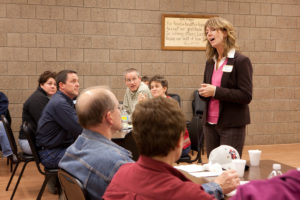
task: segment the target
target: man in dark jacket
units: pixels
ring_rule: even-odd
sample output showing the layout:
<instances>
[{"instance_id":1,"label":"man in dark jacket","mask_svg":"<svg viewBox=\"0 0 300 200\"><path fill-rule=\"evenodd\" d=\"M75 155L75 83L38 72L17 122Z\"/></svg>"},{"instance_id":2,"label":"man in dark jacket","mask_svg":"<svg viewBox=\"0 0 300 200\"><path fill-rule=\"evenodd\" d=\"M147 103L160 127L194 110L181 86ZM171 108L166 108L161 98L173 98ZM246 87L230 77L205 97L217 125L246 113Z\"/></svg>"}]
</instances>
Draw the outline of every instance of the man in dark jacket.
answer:
<instances>
[{"instance_id":1,"label":"man in dark jacket","mask_svg":"<svg viewBox=\"0 0 300 200\"><path fill-rule=\"evenodd\" d=\"M79 124L78 119L73 101L77 97L79 93L79 82L78 77L76 72L71 70L63 70L57 74L56 79L57 86L58 90L52 97L44 109L41 117L39 121L36 136L36 144L38 148L41 162L45 167L50 168L58 168L58 164L60 160L64 154L66 149L75 141L78 136L82 131L82 128Z\"/></svg>"}]
</instances>

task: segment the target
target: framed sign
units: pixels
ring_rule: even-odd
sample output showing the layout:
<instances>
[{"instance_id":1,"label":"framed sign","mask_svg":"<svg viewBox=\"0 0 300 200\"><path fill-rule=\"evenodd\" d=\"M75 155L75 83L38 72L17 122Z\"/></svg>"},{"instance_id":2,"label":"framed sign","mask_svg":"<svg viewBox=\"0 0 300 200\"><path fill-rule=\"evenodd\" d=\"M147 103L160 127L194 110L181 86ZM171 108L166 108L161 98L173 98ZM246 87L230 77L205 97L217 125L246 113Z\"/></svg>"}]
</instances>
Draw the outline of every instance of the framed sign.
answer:
<instances>
[{"instance_id":1,"label":"framed sign","mask_svg":"<svg viewBox=\"0 0 300 200\"><path fill-rule=\"evenodd\" d=\"M206 43L204 31L204 26L206 21L210 18L215 16L191 15L169 14L162 14L162 29L161 48L164 50L206 50Z\"/></svg>"}]
</instances>

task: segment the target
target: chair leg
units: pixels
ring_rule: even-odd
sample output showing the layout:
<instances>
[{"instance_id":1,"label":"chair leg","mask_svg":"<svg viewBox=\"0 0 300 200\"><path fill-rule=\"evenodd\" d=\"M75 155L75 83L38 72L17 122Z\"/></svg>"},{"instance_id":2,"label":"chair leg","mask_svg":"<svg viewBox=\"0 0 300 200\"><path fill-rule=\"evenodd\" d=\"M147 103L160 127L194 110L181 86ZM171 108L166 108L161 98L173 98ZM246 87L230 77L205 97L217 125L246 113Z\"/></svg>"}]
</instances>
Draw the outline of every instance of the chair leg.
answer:
<instances>
[{"instance_id":1,"label":"chair leg","mask_svg":"<svg viewBox=\"0 0 300 200\"><path fill-rule=\"evenodd\" d=\"M202 155L204 155L204 136L202 136L201 141L200 145L201 143L201 146Z\"/></svg>"},{"instance_id":2,"label":"chair leg","mask_svg":"<svg viewBox=\"0 0 300 200\"><path fill-rule=\"evenodd\" d=\"M38 195L37 200L41 200L41 198L45 189L47 183L51 175L46 174L45 177L43 184Z\"/></svg>"},{"instance_id":3,"label":"chair leg","mask_svg":"<svg viewBox=\"0 0 300 200\"><path fill-rule=\"evenodd\" d=\"M6 191L8 191L9 187L14 176L19 164L19 162L17 162L13 171L11 175L10 179L6 188Z\"/></svg>"},{"instance_id":4,"label":"chair leg","mask_svg":"<svg viewBox=\"0 0 300 200\"><path fill-rule=\"evenodd\" d=\"M13 169L13 157L11 157L10 160L10 170L12 173Z\"/></svg>"},{"instance_id":5,"label":"chair leg","mask_svg":"<svg viewBox=\"0 0 300 200\"><path fill-rule=\"evenodd\" d=\"M202 163L201 155L199 155L198 163Z\"/></svg>"},{"instance_id":6,"label":"chair leg","mask_svg":"<svg viewBox=\"0 0 300 200\"><path fill-rule=\"evenodd\" d=\"M198 162L198 163L202 163L201 153L201 149L198 150L200 150L197 155L198 159L197 158Z\"/></svg>"},{"instance_id":7,"label":"chair leg","mask_svg":"<svg viewBox=\"0 0 300 200\"><path fill-rule=\"evenodd\" d=\"M10 166L10 172L14 171L13 170L12 167L13 169L13 156L11 155L7 157L7 165Z\"/></svg>"},{"instance_id":8,"label":"chair leg","mask_svg":"<svg viewBox=\"0 0 300 200\"><path fill-rule=\"evenodd\" d=\"M20 181L24 172L25 168L28 163L28 162L29 161L25 162L23 166L17 181L12 194L10 200L13 200L13 198L18 187Z\"/></svg>"}]
</instances>

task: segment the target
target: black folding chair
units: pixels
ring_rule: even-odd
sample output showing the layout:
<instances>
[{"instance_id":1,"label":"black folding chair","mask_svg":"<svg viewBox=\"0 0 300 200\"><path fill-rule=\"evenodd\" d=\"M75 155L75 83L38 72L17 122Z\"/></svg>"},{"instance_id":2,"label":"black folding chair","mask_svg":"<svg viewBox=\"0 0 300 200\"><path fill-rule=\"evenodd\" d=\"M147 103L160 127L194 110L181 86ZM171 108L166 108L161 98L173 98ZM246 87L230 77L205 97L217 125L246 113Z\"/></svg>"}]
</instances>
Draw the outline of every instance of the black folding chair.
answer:
<instances>
[{"instance_id":1,"label":"black folding chair","mask_svg":"<svg viewBox=\"0 0 300 200\"><path fill-rule=\"evenodd\" d=\"M201 99L199 94L198 90L195 90L193 94L194 95L194 99L192 102L193 117L197 118L197 121L201 122L199 123L197 128L199 136L199 145L201 149L200 150L202 155L204 155L204 137L202 121L203 113L205 110L205 101Z\"/></svg>"},{"instance_id":2,"label":"black folding chair","mask_svg":"<svg viewBox=\"0 0 300 200\"><path fill-rule=\"evenodd\" d=\"M23 122L23 129L30 146L35 162L39 172L45 177L43 184L38 195L37 200L40 200L42 196L47 183L49 180L51 176L57 176L58 170L59 169L52 169L44 168L44 170L41 169L40 164L40 160L39 155L37 151L35 140L35 133L29 123L25 122L24 124Z\"/></svg>"},{"instance_id":3,"label":"black folding chair","mask_svg":"<svg viewBox=\"0 0 300 200\"><path fill-rule=\"evenodd\" d=\"M21 162L24 162L24 164L20 173L17 181L10 199L12 200L18 187L18 186L23 174L26 167L29 162L34 161L34 157L31 155L24 154L23 152L18 152L17 144L16 143L13 133L11 129L10 124L7 119L4 115L1 115L1 119L3 123L12 151L15 156L16 156L16 160L14 162L10 157L11 161L9 162L13 162L17 163L16 164L14 168L8 183L6 189L7 192L13 178L18 167Z\"/></svg>"},{"instance_id":4,"label":"black folding chair","mask_svg":"<svg viewBox=\"0 0 300 200\"><path fill-rule=\"evenodd\" d=\"M179 95L177 94L172 93L168 93L168 97L169 96L178 102L180 107L181 107L181 99Z\"/></svg>"},{"instance_id":5,"label":"black folding chair","mask_svg":"<svg viewBox=\"0 0 300 200\"><path fill-rule=\"evenodd\" d=\"M204 136L203 131L202 118L205 107L205 102L202 100L200 98L197 90L195 90L193 94L194 98L192 102L193 116L191 122L187 122L187 127L189 132L189 136L191 141L191 150L196 151L197 153L196 157L192 160L190 156L185 157L181 157L177 162L177 163L181 162L185 162L190 163L197 161L200 163L202 162L201 156L201 152L204 152L203 143L204 145Z\"/></svg>"},{"instance_id":6,"label":"black folding chair","mask_svg":"<svg viewBox=\"0 0 300 200\"><path fill-rule=\"evenodd\" d=\"M13 155L11 155L7 157L7 166L10 166L10 172L14 171L13 170Z\"/></svg>"},{"instance_id":7,"label":"black folding chair","mask_svg":"<svg viewBox=\"0 0 300 200\"><path fill-rule=\"evenodd\" d=\"M130 132L126 134L125 138L114 138L111 140L120 146L128 150L132 153L132 159L136 161L138 160L139 156L139 150L138 152L136 142L134 138L133 133L131 130Z\"/></svg>"},{"instance_id":8,"label":"black folding chair","mask_svg":"<svg viewBox=\"0 0 300 200\"><path fill-rule=\"evenodd\" d=\"M85 189L79 179L78 179L66 171L62 169L59 169L58 172L58 177L63 191L67 199L68 200L88 200L89 198Z\"/></svg>"}]
</instances>

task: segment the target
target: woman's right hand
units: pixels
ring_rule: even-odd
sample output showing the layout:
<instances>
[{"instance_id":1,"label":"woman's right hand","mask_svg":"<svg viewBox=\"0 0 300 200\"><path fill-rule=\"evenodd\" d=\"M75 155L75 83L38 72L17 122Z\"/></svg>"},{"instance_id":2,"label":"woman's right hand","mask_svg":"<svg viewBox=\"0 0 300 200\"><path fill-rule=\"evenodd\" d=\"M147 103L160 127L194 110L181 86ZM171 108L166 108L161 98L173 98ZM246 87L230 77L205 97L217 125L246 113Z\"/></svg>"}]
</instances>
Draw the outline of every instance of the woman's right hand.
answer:
<instances>
[{"instance_id":1,"label":"woman's right hand","mask_svg":"<svg viewBox=\"0 0 300 200\"><path fill-rule=\"evenodd\" d=\"M215 94L216 86L209 84L203 83L202 85L201 83L201 88L198 89L199 95L203 96L204 97L213 97Z\"/></svg>"},{"instance_id":2,"label":"woman's right hand","mask_svg":"<svg viewBox=\"0 0 300 200\"><path fill-rule=\"evenodd\" d=\"M147 95L146 94L140 93L138 96L138 102L139 102L143 101L147 99Z\"/></svg>"}]
</instances>

